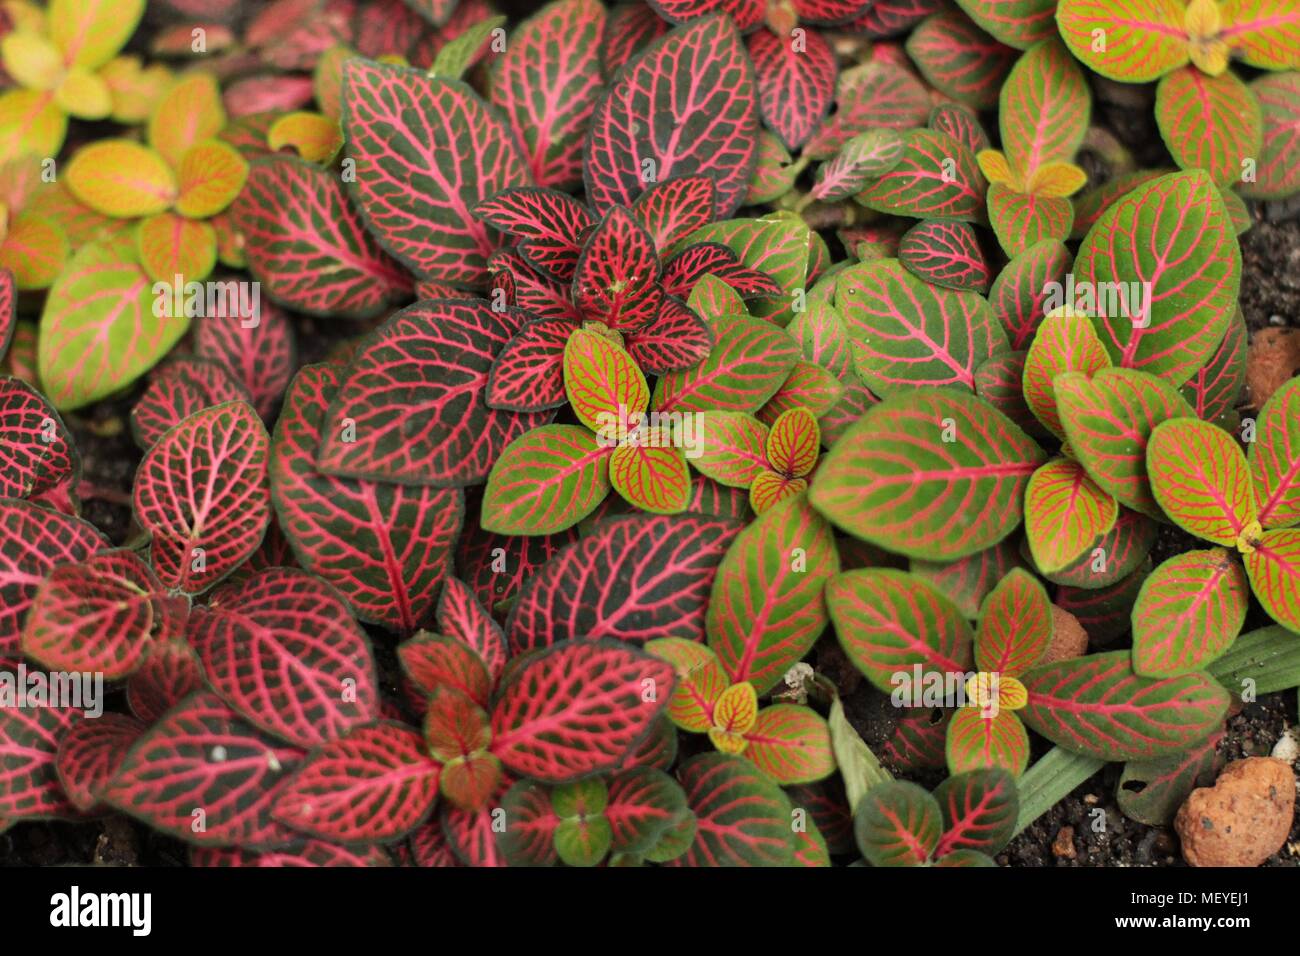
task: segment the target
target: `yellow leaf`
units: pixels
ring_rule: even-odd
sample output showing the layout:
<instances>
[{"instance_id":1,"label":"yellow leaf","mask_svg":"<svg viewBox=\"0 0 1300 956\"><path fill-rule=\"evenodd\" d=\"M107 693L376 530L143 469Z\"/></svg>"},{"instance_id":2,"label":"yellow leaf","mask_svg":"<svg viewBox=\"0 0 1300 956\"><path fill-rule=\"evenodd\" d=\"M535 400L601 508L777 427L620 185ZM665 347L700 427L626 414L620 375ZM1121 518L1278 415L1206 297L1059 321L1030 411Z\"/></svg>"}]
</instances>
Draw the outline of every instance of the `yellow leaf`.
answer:
<instances>
[{"instance_id":1,"label":"yellow leaf","mask_svg":"<svg viewBox=\"0 0 1300 956\"><path fill-rule=\"evenodd\" d=\"M300 111L284 115L273 123L267 132L267 144L272 151L278 151L287 145L293 147L301 157L311 162L329 163L343 146L343 135L337 120L312 112Z\"/></svg>"},{"instance_id":2,"label":"yellow leaf","mask_svg":"<svg viewBox=\"0 0 1300 956\"><path fill-rule=\"evenodd\" d=\"M5 70L19 85L32 90L53 90L66 72L60 51L42 35L28 32L14 32L4 37L0 44L0 52Z\"/></svg>"},{"instance_id":3,"label":"yellow leaf","mask_svg":"<svg viewBox=\"0 0 1300 956\"><path fill-rule=\"evenodd\" d=\"M75 67L67 73L56 92L56 101L67 113L78 118L89 120L107 119L112 109L111 92L106 82L96 74L79 67Z\"/></svg>"},{"instance_id":4,"label":"yellow leaf","mask_svg":"<svg viewBox=\"0 0 1300 956\"><path fill-rule=\"evenodd\" d=\"M172 81L172 74L165 65L154 63L144 68L139 57L131 55L117 57L100 69L99 75L108 85L112 101L111 117L115 122L132 125L146 121Z\"/></svg>"},{"instance_id":5,"label":"yellow leaf","mask_svg":"<svg viewBox=\"0 0 1300 956\"><path fill-rule=\"evenodd\" d=\"M1059 198L1065 198L1075 193L1086 184L1087 178L1086 173L1074 164L1063 162L1049 162L1038 167L1028 183L1027 192L1036 196Z\"/></svg>"},{"instance_id":6,"label":"yellow leaf","mask_svg":"<svg viewBox=\"0 0 1300 956\"><path fill-rule=\"evenodd\" d=\"M216 137L227 123L216 78L208 72L195 72L182 77L168 90L154 110L148 125L148 141L166 160L173 168L177 167L184 153L194 144Z\"/></svg>"},{"instance_id":7,"label":"yellow leaf","mask_svg":"<svg viewBox=\"0 0 1300 956\"><path fill-rule=\"evenodd\" d=\"M24 213L13 219L0 251L0 266L9 269L14 275L17 288L24 291L44 289L51 285L61 272L70 254L67 239L56 223L44 217Z\"/></svg>"},{"instance_id":8,"label":"yellow leaf","mask_svg":"<svg viewBox=\"0 0 1300 956\"><path fill-rule=\"evenodd\" d=\"M146 216L168 210L178 194L175 176L161 155L149 148L128 140L114 139L92 143L74 156L66 171L67 184L76 198L98 212L120 218Z\"/></svg>"},{"instance_id":9,"label":"yellow leaf","mask_svg":"<svg viewBox=\"0 0 1300 956\"><path fill-rule=\"evenodd\" d=\"M756 691L752 684L746 680L729 686L716 701L713 711L713 728L721 733L731 735L743 735L752 729L757 720L758 706Z\"/></svg>"},{"instance_id":10,"label":"yellow leaf","mask_svg":"<svg viewBox=\"0 0 1300 956\"><path fill-rule=\"evenodd\" d=\"M1028 697L1026 687L1018 678L1005 674L1000 674L998 682L999 699L999 708L1003 710L1019 710L1026 706Z\"/></svg>"},{"instance_id":11,"label":"yellow leaf","mask_svg":"<svg viewBox=\"0 0 1300 956\"><path fill-rule=\"evenodd\" d=\"M181 284L192 281L202 281L208 277L215 265L217 244L215 232L209 223L185 218L169 211L141 220L137 228L136 246L142 268L152 281L172 283L179 275Z\"/></svg>"},{"instance_id":12,"label":"yellow leaf","mask_svg":"<svg viewBox=\"0 0 1300 956\"><path fill-rule=\"evenodd\" d=\"M1188 45L1189 55L1194 65L1203 72L1211 76L1219 76L1227 70L1229 62L1230 49L1227 43L1221 40L1216 39L1205 41L1191 40Z\"/></svg>"},{"instance_id":13,"label":"yellow leaf","mask_svg":"<svg viewBox=\"0 0 1300 956\"><path fill-rule=\"evenodd\" d=\"M1191 38L1204 40L1216 37L1222 29L1222 18L1217 0L1191 0L1184 13L1184 27Z\"/></svg>"},{"instance_id":14,"label":"yellow leaf","mask_svg":"<svg viewBox=\"0 0 1300 956\"><path fill-rule=\"evenodd\" d=\"M140 21L145 9L145 0L50 0L48 20L50 38L63 53L65 63L93 70L106 63L118 53L131 37Z\"/></svg>"},{"instance_id":15,"label":"yellow leaf","mask_svg":"<svg viewBox=\"0 0 1300 956\"><path fill-rule=\"evenodd\" d=\"M11 90L0 95L0 162L27 155L45 158L56 156L63 144L67 128L67 116L55 101L54 95L51 91Z\"/></svg>"},{"instance_id":16,"label":"yellow leaf","mask_svg":"<svg viewBox=\"0 0 1300 956\"><path fill-rule=\"evenodd\" d=\"M751 507L756 514L761 514L783 501L799 494L807 489L808 483L804 477L790 478L770 470L766 469L754 478L749 491L749 499Z\"/></svg>"},{"instance_id":17,"label":"yellow leaf","mask_svg":"<svg viewBox=\"0 0 1300 956\"><path fill-rule=\"evenodd\" d=\"M219 140L209 140L191 147L183 156L177 170L179 194L174 208L182 215L194 219L207 218L225 209L238 195L243 186L249 171L248 163L235 148Z\"/></svg>"},{"instance_id":18,"label":"yellow leaf","mask_svg":"<svg viewBox=\"0 0 1300 956\"><path fill-rule=\"evenodd\" d=\"M1006 157L1001 151L989 149L978 152L977 161L985 177L989 182L1002 184L1018 191L1022 191L1021 177L1013 171Z\"/></svg>"},{"instance_id":19,"label":"yellow leaf","mask_svg":"<svg viewBox=\"0 0 1300 956\"><path fill-rule=\"evenodd\" d=\"M3 13L8 16L14 31L33 32L44 35L46 31L46 21L44 8L27 0L3 0Z\"/></svg>"}]
</instances>

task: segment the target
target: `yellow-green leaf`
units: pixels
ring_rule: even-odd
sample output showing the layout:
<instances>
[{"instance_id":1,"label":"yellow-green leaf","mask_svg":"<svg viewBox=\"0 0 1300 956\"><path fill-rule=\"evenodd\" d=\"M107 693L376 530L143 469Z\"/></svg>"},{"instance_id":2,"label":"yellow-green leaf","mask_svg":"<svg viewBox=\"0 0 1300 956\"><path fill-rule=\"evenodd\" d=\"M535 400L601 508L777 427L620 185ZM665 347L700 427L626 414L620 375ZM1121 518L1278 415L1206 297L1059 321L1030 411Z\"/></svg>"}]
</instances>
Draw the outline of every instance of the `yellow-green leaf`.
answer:
<instances>
[{"instance_id":1,"label":"yellow-green leaf","mask_svg":"<svg viewBox=\"0 0 1300 956\"><path fill-rule=\"evenodd\" d=\"M237 150L220 140L208 140L192 147L185 152L177 169L178 191L175 208L178 213L192 219L208 218L227 208L239 194L247 178L249 168L247 162Z\"/></svg>"},{"instance_id":2,"label":"yellow-green leaf","mask_svg":"<svg viewBox=\"0 0 1300 956\"><path fill-rule=\"evenodd\" d=\"M147 216L167 210L177 198L177 185L175 176L162 155L150 148L125 139L111 139L93 143L76 154L66 170L68 186L78 199L98 212L120 218Z\"/></svg>"},{"instance_id":3,"label":"yellow-green leaf","mask_svg":"<svg viewBox=\"0 0 1300 956\"><path fill-rule=\"evenodd\" d=\"M201 281L207 277L215 266L217 254L217 239L215 231L208 222L184 218L169 211L143 219L137 227L136 244L141 266L152 280L170 283L179 275L183 284L190 281Z\"/></svg>"},{"instance_id":4,"label":"yellow-green leaf","mask_svg":"<svg viewBox=\"0 0 1300 956\"><path fill-rule=\"evenodd\" d=\"M0 265L13 273L18 290L37 290L47 288L60 274L70 253L68 239L57 223L48 217L24 213L14 218L9 224L8 232L0 249Z\"/></svg>"},{"instance_id":5,"label":"yellow-green leaf","mask_svg":"<svg viewBox=\"0 0 1300 956\"><path fill-rule=\"evenodd\" d=\"M226 125L226 116L216 78L211 73L197 72L182 77L167 92L154 110L148 125L148 141L174 169L178 167L184 153L195 144L216 137Z\"/></svg>"},{"instance_id":6,"label":"yellow-green leaf","mask_svg":"<svg viewBox=\"0 0 1300 956\"><path fill-rule=\"evenodd\" d=\"M6 161L28 154L40 157L53 157L63 145L67 127L67 116L56 102L53 91L9 90L0 95L0 161Z\"/></svg>"},{"instance_id":7,"label":"yellow-green leaf","mask_svg":"<svg viewBox=\"0 0 1300 956\"><path fill-rule=\"evenodd\" d=\"M145 8L145 0L51 0L48 10L48 26L50 38L63 53L65 63L92 70L108 62L125 46L139 24Z\"/></svg>"}]
</instances>

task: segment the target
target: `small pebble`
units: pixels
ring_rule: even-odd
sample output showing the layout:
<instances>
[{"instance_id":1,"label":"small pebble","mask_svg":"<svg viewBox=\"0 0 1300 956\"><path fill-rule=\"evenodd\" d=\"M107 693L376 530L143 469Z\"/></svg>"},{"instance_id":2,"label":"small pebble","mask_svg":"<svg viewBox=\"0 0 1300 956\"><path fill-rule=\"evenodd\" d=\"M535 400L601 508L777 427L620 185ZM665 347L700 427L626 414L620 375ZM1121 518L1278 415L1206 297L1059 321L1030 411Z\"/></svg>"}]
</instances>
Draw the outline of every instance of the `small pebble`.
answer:
<instances>
[{"instance_id":1,"label":"small pebble","mask_svg":"<svg viewBox=\"0 0 1300 956\"><path fill-rule=\"evenodd\" d=\"M1264 757L1251 757L1230 763L1221 774L1213 787L1194 789L1176 815L1175 828L1181 840L1183 857L1189 865L1200 867L1215 866L1253 867L1259 865L1281 849L1288 837L1293 820L1296 797L1295 775L1290 765L1282 761Z\"/></svg>"},{"instance_id":2,"label":"small pebble","mask_svg":"<svg viewBox=\"0 0 1300 956\"><path fill-rule=\"evenodd\" d=\"M1077 855L1074 845L1074 829L1070 826L1063 826L1058 832L1052 846L1053 855L1058 858L1065 859L1075 859Z\"/></svg>"},{"instance_id":3,"label":"small pebble","mask_svg":"<svg viewBox=\"0 0 1300 956\"><path fill-rule=\"evenodd\" d=\"M1300 737L1297 732L1297 728L1291 728L1283 734L1274 746L1271 753L1272 757L1293 765L1300 755Z\"/></svg>"}]
</instances>

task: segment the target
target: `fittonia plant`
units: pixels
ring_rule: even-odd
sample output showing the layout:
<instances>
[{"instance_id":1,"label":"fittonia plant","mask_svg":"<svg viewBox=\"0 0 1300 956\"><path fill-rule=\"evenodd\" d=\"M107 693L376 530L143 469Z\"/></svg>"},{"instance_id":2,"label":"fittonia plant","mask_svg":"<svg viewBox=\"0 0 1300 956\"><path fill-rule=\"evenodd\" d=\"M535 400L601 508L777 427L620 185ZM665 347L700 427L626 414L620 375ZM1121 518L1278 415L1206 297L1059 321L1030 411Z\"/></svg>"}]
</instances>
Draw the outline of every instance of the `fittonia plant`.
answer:
<instances>
[{"instance_id":1,"label":"fittonia plant","mask_svg":"<svg viewBox=\"0 0 1300 956\"><path fill-rule=\"evenodd\" d=\"M1125 762L1115 802L1141 825L1165 825L1229 739L1232 695L1293 690L1300 681L1300 381L1246 394L1246 351L1261 316L1238 301L1246 263L1275 253L1238 236L1300 190L1300 14L1279 2L958 2L549 2L516 23L479 0L282 0L261 6L214 2L206 25L176 11L56 0L5 4L0 161L0 662L103 675L114 693L102 718L48 705L0 708L0 821L119 813L190 845L193 865L640 866L990 865L1014 835L1108 762ZM1117 81L1156 82L1154 115L1112 129Z\"/></svg>"}]
</instances>

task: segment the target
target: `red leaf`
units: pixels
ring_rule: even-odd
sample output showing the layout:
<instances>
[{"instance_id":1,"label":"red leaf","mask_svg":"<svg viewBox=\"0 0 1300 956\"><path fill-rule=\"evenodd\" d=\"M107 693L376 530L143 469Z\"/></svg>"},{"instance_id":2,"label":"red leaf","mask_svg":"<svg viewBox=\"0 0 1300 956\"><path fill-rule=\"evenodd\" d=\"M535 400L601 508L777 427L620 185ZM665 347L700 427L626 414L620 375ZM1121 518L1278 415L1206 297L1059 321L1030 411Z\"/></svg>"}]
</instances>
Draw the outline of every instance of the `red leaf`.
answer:
<instances>
[{"instance_id":1,"label":"red leaf","mask_svg":"<svg viewBox=\"0 0 1300 956\"><path fill-rule=\"evenodd\" d=\"M240 401L252 403L250 395L222 365L202 359L183 357L172 360L158 369L153 381L131 411L131 424L136 443L147 451L169 430L196 412L222 403Z\"/></svg>"},{"instance_id":2,"label":"red leaf","mask_svg":"<svg viewBox=\"0 0 1300 956\"><path fill-rule=\"evenodd\" d=\"M269 420L276 410L298 364L292 327L283 311L269 302L262 302L254 325L234 313L200 317L193 326L195 354L223 365L244 387L252 397L255 407L264 420Z\"/></svg>"},{"instance_id":3,"label":"red leaf","mask_svg":"<svg viewBox=\"0 0 1300 956\"><path fill-rule=\"evenodd\" d=\"M526 581L560 549L579 538L576 527L551 535L529 536L509 536L483 530L476 522L468 527L459 542L456 557L458 571L480 602L494 613L502 603L510 604Z\"/></svg>"},{"instance_id":4,"label":"red leaf","mask_svg":"<svg viewBox=\"0 0 1300 956\"><path fill-rule=\"evenodd\" d=\"M657 183L639 196L630 208L633 216L650 234L658 251L662 253L678 244L698 229L713 221L715 201L715 189L713 181L705 175L680 176Z\"/></svg>"},{"instance_id":5,"label":"red leaf","mask_svg":"<svg viewBox=\"0 0 1300 956\"><path fill-rule=\"evenodd\" d=\"M634 57L640 50L667 31L669 27L648 4L639 2L615 4L610 11L601 44L603 72L607 79L613 78L617 71Z\"/></svg>"},{"instance_id":6,"label":"red leaf","mask_svg":"<svg viewBox=\"0 0 1300 956\"><path fill-rule=\"evenodd\" d=\"M59 743L82 714L81 708L30 705L0 707L0 818L7 822L19 819L44 818L76 818L77 809L64 792L57 773L56 760Z\"/></svg>"},{"instance_id":7,"label":"red leaf","mask_svg":"<svg viewBox=\"0 0 1300 956\"><path fill-rule=\"evenodd\" d=\"M663 294L657 283L660 275L660 264L652 238L624 208L614 208L609 211L584 244L574 278L574 300L585 319L602 322L611 328L635 330L648 324L658 313Z\"/></svg>"},{"instance_id":8,"label":"red leaf","mask_svg":"<svg viewBox=\"0 0 1300 956\"><path fill-rule=\"evenodd\" d=\"M21 379L0 374L0 497L27 498L39 496L71 478L75 480L80 474L80 461L72 437L58 414L42 395Z\"/></svg>"},{"instance_id":9,"label":"red leaf","mask_svg":"<svg viewBox=\"0 0 1300 956\"><path fill-rule=\"evenodd\" d=\"M504 347L493 362L487 381L487 404L494 409L524 412L536 412L562 405L567 401L563 373L564 346L577 326L570 318L552 318L528 322Z\"/></svg>"},{"instance_id":10,"label":"red leaf","mask_svg":"<svg viewBox=\"0 0 1300 956\"><path fill-rule=\"evenodd\" d=\"M501 628L491 617L467 585L457 578L448 576L445 581L442 595L437 606L437 622L441 633L456 638L474 651L484 663L493 680L499 678L505 666L507 656L504 636Z\"/></svg>"},{"instance_id":11,"label":"red leaf","mask_svg":"<svg viewBox=\"0 0 1300 956\"><path fill-rule=\"evenodd\" d=\"M663 286L668 293L681 299L688 298L698 281L710 273L728 285L743 299L765 296L779 296L783 294L781 286L766 273L743 265L734 251L720 243L702 242L690 246L667 261L663 268Z\"/></svg>"},{"instance_id":12,"label":"red leaf","mask_svg":"<svg viewBox=\"0 0 1300 956\"><path fill-rule=\"evenodd\" d=\"M761 27L747 38L747 47L754 64L763 120L789 150L794 150L803 145L811 136L828 111L833 98L838 70L834 50L818 31L804 29L795 31L790 37L781 37Z\"/></svg>"},{"instance_id":13,"label":"red leaf","mask_svg":"<svg viewBox=\"0 0 1300 956\"><path fill-rule=\"evenodd\" d=\"M626 349L640 369L647 374L659 374L691 367L698 364L708 357L714 342L711 327L690 308L673 296L665 296L658 317L645 327L624 335Z\"/></svg>"},{"instance_id":14,"label":"red leaf","mask_svg":"<svg viewBox=\"0 0 1300 956\"><path fill-rule=\"evenodd\" d=\"M95 807L110 779L117 771L129 748L146 729L146 725L131 716L109 712L92 719L84 716L72 724L59 743L56 759L56 768L61 786L71 802L81 811L88 811Z\"/></svg>"},{"instance_id":15,"label":"red leaf","mask_svg":"<svg viewBox=\"0 0 1300 956\"><path fill-rule=\"evenodd\" d=\"M553 189L530 187L520 187L506 190L478 204L473 211L493 226L516 238L518 252L532 265L561 280L570 281L577 266L583 231L594 224L594 218L588 209L571 196Z\"/></svg>"},{"instance_id":16,"label":"red leaf","mask_svg":"<svg viewBox=\"0 0 1300 956\"><path fill-rule=\"evenodd\" d=\"M206 687L195 651L183 640L150 643L141 665L130 677L127 684L127 701L132 712L146 724L153 724L167 711L192 692Z\"/></svg>"}]
</instances>

